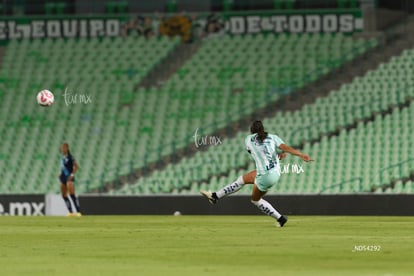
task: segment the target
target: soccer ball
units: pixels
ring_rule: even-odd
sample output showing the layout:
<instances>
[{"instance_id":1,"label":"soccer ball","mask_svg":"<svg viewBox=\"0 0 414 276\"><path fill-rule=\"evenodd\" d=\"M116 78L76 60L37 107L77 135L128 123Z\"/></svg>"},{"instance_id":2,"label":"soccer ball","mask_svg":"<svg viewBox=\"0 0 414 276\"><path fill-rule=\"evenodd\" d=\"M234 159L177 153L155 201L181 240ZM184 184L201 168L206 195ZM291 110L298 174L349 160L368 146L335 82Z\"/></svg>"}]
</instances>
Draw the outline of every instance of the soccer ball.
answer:
<instances>
[{"instance_id":1,"label":"soccer ball","mask_svg":"<svg viewBox=\"0 0 414 276\"><path fill-rule=\"evenodd\" d=\"M37 98L37 103L41 106L48 107L46 106L51 106L54 102L54 96L52 92L48 90L41 90L37 95L36 100Z\"/></svg>"}]
</instances>

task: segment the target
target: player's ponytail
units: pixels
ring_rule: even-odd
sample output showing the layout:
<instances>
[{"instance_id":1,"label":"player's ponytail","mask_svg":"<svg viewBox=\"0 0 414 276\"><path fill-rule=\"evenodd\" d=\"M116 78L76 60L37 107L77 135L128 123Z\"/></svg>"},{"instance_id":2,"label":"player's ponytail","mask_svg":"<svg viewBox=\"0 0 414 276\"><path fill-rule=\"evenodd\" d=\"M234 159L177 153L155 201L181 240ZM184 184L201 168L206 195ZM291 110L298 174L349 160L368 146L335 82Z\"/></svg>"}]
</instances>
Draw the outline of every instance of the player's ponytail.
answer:
<instances>
[{"instance_id":1,"label":"player's ponytail","mask_svg":"<svg viewBox=\"0 0 414 276\"><path fill-rule=\"evenodd\" d=\"M257 120L253 122L250 128L252 134L258 133L257 134L257 139L260 141L258 142L263 142L263 140L267 137L268 133L264 131L264 127L261 121L259 120Z\"/></svg>"}]
</instances>

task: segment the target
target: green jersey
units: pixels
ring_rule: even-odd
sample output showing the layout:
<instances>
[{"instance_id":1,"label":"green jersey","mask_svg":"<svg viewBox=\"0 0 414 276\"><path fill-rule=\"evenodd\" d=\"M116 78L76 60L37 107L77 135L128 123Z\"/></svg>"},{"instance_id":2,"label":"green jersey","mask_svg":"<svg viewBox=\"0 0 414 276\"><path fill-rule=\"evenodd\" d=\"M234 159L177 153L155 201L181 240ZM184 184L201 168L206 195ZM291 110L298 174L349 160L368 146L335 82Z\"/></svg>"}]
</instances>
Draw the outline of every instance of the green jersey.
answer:
<instances>
[{"instance_id":1,"label":"green jersey","mask_svg":"<svg viewBox=\"0 0 414 276\"><path fill-rule=\"evenodd\" d=\"M284 143L281 138L276 135L268 134L266 138L260 143L257 138L257 134L247 135L245 142L248 151L254 159L256 166L257 175L263 175L275 170L280 173L280 167L278 155L276 151L277 147Z\"/></svg>"}]
</instances>

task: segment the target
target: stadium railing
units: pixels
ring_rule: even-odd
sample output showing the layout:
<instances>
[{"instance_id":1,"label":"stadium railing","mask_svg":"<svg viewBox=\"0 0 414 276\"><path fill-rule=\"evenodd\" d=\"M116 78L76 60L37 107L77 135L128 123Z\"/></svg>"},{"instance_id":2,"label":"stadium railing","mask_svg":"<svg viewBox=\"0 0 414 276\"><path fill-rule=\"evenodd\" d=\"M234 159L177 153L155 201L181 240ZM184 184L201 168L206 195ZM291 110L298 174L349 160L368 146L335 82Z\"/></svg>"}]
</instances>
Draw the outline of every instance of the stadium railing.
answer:
<instances>
[{"instance_id":1,"label":"stadium railing","mask_svg":"<svg viewBox=\"0 0 414 276\"><path fill-rule=\"evenodd\" d=\"M379 179L379 181L376 186L373 182L373 188L378 188L382 187L387 181L389 183L393 178L398 179L396 178L401 178L404 174L404 165L410 162L413 166L411 167L414 168L414 158L413 156L412 158L410 158L392 165L385 167L381 169L378 175ZM397 169L398 173L396 175L395 172ZM407 172L412 174L414 171L410 171L412 172Z\"/></svg>"},{"instance_id":2,"label":"stadium railing","mask_svg":"<svg viewBox=\"0 0 414 276\"><path fill-rule=\"evenodd\" d=\"M346 180L344 180L336 184L334 184L330 186L324 187L324 188L320 190L319 194L321 194L325 192L336 188L339 188L348 187L344 184L347 184L357 182L358 188L353 191L349 190L345 191L346 192L360 192L363 190L362 185L362 178L360 177L356 177Z\"/></svg>"}]
</instances>

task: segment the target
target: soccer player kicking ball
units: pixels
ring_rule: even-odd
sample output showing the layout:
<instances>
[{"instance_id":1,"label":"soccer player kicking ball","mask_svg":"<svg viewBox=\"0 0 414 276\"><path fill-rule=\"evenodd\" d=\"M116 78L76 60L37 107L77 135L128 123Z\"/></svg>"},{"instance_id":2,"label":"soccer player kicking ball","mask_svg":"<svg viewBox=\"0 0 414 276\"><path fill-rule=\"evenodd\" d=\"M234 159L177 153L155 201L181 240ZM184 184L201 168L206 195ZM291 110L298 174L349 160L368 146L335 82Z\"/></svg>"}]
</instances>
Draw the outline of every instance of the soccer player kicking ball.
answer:
<instances>
[{"instance_id":1,"label":"soccer player kicking ball","mask_svg":"<svg viewBox=\"0 0 414 276\"><path fill-rule=\"evenodd\" d=\"M287 217L282 215L268 202L262 198L270 188L278 182L281 174L279 160L285 157L285 152L295 155L299 157L306 162L313 161L309 156L287 145L277 135L265 133L262 121L254 121L250 128L251 134L244 140L248 151L254 159L256 166L256 170L238 178L235 182L228 185L216 192L206 191L201 191L201 194L207 198L213 205L221 198L236 192L240 190L244 184L249 184L254 180L251 202L258 207L261 211L277 220L277 225L281 227L288 221ZM276 151L277 147L284 152L279 157Z\"/></svg>"}]
</instances>

